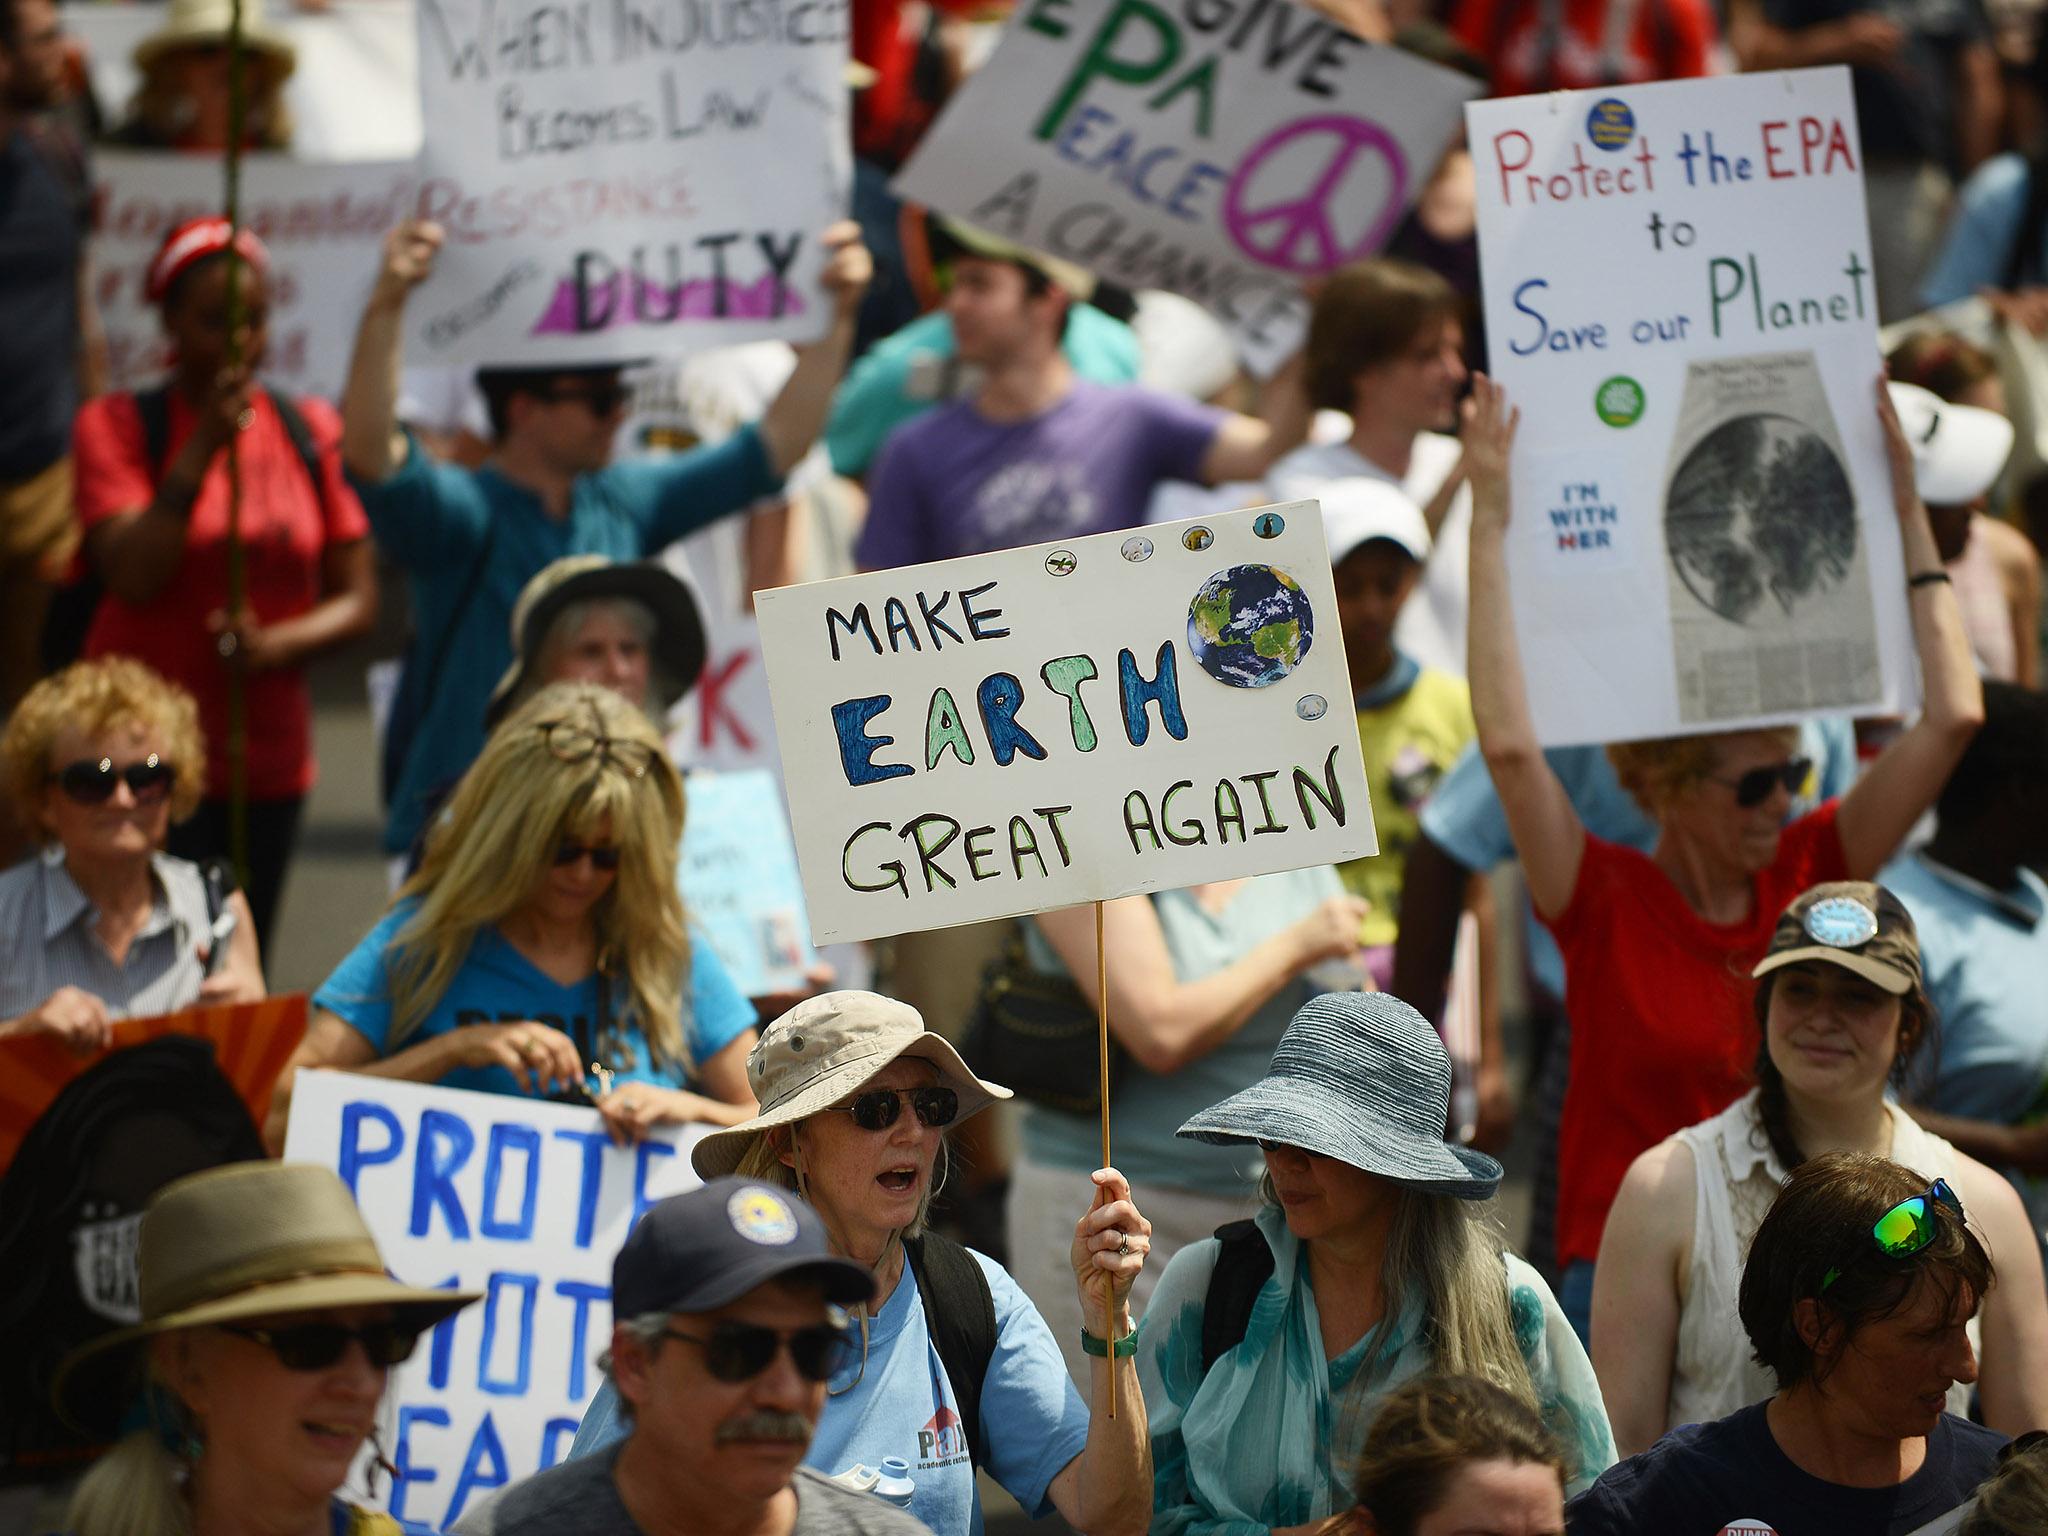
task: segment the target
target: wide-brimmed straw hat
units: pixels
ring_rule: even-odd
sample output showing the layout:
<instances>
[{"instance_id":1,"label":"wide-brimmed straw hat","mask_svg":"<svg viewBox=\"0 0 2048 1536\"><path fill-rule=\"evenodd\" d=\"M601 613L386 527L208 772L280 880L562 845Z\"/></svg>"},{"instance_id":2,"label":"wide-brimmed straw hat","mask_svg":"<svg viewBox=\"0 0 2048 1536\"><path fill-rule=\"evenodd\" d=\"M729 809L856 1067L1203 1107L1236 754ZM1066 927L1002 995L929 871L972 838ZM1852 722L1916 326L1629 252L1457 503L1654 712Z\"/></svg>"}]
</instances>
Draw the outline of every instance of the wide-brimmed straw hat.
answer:
<instances>
[{"instance_id":1,"label":"wide-brimmed straw hat","mask_svg":"<svg viewBox=\"0 0 2048 1536\"><path fill-rule=\"evenodd\" d=\"M1451 1066L1434 1028L1411 1006L1385 993L1322 994L1303 1005L1284 1032L1265 1079L1188 1119L1177 1135L1215 1144L1278 1142L1335 1159L1407 1188L1464 1199L1491 1198L1504 1172L1491 1156L1443 1140L1450 1102Z\"/></svg>"},{"instance_id":2,"label":"wide-brimmed straw hat","mask_svg":"<svg viewBox=\"0 0 2048 1536\"><path fill-rule=\"evenodd\" d=\"M158 56L184 46L226 46L231 26L231 0L170 0L163 25L134 45L133 60L138 71L146 71ZM291 39L267 25L261 0L243 0L242 43L245 49L272 62L285 77L296 67L296 45Z\"/></svg>"},{"instance_id":3,"label":"wide-brimmed straw hat","mask_svg":"<svg viewBox=\"0 0 2048 1536\"><path fill-rule=\"evenodd\" d=\"M697 683L705 666L708 641L699 603L690 583L657 561L616 562L605 555L568 556L552 562L527 581L515 603L510 628L516 656L491 693L485 712L486 728L493 728L510 709L527 675L539 660L539 650L553 621L571 604L625 597L643 605L654 618L655 630L650 646L663 694L653 701L664 713Z\"/></svg>"},{"instance_id":4,"label":"wide-brimmed straw hat","mask_svg":"<svg viewBox=\"0 0 2048 1536\"><path fill-rule=\"evenodd\" d=\"M415 1288L389 1278L378 1248L346 1186L332 1170L317 1165L241 1162L202 1171L165 1185L152 1199L139 1228L139 1324L104 1335L71 1354L59 1369L53 1390L56 1408L73 1425L96 1436L113 1432L138 1380L139 1344L160 1333L258 1318L363 1306L392 1307L424 1328L477 1299L482 1293Z\"/></svg>"},{"instance_id":5,"label":"wide-brimmed straw hat","mask_svg":"<svg viewBox=\"0 0 2048 1536\"><path fill-rule=\"evenodd\" d=\"M942 1083L958 1093L960 1120L1012 1095L1008 1089L975 1077L949 1041L927 1029L918 1010L902 1002L864 991L836 991L807 999L768 1025L748 1058L748 1078L762 1112L754 1119L699 1139L692 1152L692 1167L706 1180L734 1172L757 1135L774 1127L793 1124L826 1109L857 1090L898 1058L911 1057L932 1062Z\"/></svg>"}]
</instances>

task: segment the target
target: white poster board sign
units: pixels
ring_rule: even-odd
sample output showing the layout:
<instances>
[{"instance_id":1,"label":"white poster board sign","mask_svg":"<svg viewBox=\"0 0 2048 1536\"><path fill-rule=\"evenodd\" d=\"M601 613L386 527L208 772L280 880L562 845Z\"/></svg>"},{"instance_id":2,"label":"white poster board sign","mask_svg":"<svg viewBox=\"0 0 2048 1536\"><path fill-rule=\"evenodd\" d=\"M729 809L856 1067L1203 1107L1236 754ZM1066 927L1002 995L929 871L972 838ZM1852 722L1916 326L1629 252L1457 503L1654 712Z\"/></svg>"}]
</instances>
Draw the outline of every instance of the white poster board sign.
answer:
<instances>
[{"instance_id":1,"label":"white poster board sign","mask_svg":"<svg viewBox=\"0 0 2048 1536\"><path fill-rule=\"evenodd\" d=\"M1204 304L1230 327L1252 366L1265 370L1285 359L1304 334L1308 309L1300 283L1380 250L1458 132L1460 104L1482 89L1477 82L1394 49L1374 47L1315 11L1287 0L1220 5L1028 0L1014 15L989 62L953 98L894 185L903 196L1087 268L1128 289L1164 288Z\"/></svg>"},{"instance_id":2,"label":"white poster board sign","mask_svg":"<svg viewBox=\"0 0 2048 1536\"><path fill-rule=\"evenodd\" d=\"M395 1517L439 1532L486 1493L562 1460L599 1381L595 1360L611 1340L611 1264L631 1225L652 1202L698 1185L688 1153L706 1127L662 1128L631 1149L614 1146L594 1110L336 1072L303 1071L295 1082L284 1158L333 1167L352 1190L392 1275L410 1285L483 1291L485 1297L434 1328L393 1376L394 1433L384 1450L399 1471L382 1502Z\"/></svg>"},{"instance_id":3,"label":"white poster board sign","mask_svg":"<svg viewBox=\"0 0 2048 1536\"><path fill-rule=\"evenodd\" d=\"M756 600L813 937L817 943L948 926L1215 880L1348 860L1377 851L1319 507L1298 502L767 591Z\"/></svg>"},{"instance_id":4,"label":"white poster board sign","mask_svg":"<svg viewBox=\"0 0 2048 1536\"><path fill-rule=\"evenodd\" d=\"M677 875L688 916L698 935L710 943L736 987L748 998L791 993L805 989L807 971L818 958L811 949L798 868L779 778L773 770L691 771L686 782L687 815Z\"/></svg>"},{"instance_id":5,"label":"white poster board sign","mask_svg":"<svg viewBox=\"0 0 2048 1536\"><path fill-rule=\"evenodd\" d=\"M845 211L850 185L846 84L848 10L811 2L739 14L639 0L566 6L548 0L419 0L419 61L425 129L419 214L442 224L448 239L433 276L409 304L412 363L564 364L610 362L769 337L812 339L827 327L830 306L817 281L826 256L818 236Z\"/></svg>"},{"instance_id":6,"label":"white poster board sign","mask_svg":"<svg viewBox=\"0 0 2048 1536\"><path fill-rule=\"evenodd\" d=\"M1833 68L1487 101L1466 108L1479 188L1479 230L1491 366L1523 416L1514 456L1509 565L1532 710L1547 746L1727 730L1835 712L1904 713L1916 702L1901 546L1875 408L1876 314L1858 135L1847 69Z\"/></svg>"}]
</instances>

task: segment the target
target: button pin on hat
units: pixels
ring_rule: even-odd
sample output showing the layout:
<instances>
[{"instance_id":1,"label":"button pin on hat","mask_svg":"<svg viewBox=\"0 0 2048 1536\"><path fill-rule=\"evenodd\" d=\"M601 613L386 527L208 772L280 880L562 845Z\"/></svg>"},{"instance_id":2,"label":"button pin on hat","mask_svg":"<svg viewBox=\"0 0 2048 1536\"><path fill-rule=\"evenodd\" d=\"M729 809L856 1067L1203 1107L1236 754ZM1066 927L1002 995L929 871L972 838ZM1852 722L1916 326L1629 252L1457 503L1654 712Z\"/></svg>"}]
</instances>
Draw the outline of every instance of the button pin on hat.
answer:
<instances>
[{"instance_id":1,"label":"button pin on hat","mask_svg":"<svg viewBox=\"0 0 2048 1536\"><path fill-rule=\"evenodd\" d=\"M1831 897L1814 904L1805 917L1804 926L1811 939L1832 948L1855 948L1870 941L1880 931L1877 916L1865 904L1848 897Z\"/></svg>"},{"instance_id":2,"label":"button pin on hat","mask_svg":"<svg viewBox=\"0 0 2048 1536\"><path fill-rule=\"evenodd\" d=\"M766 1246L785 1246L797 1238L799 1230L795 1215L786 1202L764 1188L750 1186L735 1191L727 1202L727 1215L736 1233L749 1241Z\"/></svg>"}]
</instances>

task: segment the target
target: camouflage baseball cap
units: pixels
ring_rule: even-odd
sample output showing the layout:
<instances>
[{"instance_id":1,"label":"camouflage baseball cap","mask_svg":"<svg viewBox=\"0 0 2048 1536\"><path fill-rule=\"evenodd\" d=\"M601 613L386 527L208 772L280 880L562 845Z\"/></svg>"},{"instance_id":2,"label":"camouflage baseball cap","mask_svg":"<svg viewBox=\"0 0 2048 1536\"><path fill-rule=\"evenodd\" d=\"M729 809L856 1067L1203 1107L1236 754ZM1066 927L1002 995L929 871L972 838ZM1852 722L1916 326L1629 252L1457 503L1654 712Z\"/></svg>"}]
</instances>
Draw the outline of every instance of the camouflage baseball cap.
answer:
<instances>
[{"instance_id":1,"label":"camouflage baseball cap","mask_svg":"<svg viewBox=\"0 0 2048 1536\"><path fill-rule=\"evenodd\" d=\"M1920 984L1922 973L1917 934L1911 915L1895 895L1874 882L1837 882L1815 886L1796 898L1781 916L1766 955L1751 973L1756 978L1797 962L1818 961L1839 965L1894 995L1904 995Z\"/></svg>"}]
</instances>

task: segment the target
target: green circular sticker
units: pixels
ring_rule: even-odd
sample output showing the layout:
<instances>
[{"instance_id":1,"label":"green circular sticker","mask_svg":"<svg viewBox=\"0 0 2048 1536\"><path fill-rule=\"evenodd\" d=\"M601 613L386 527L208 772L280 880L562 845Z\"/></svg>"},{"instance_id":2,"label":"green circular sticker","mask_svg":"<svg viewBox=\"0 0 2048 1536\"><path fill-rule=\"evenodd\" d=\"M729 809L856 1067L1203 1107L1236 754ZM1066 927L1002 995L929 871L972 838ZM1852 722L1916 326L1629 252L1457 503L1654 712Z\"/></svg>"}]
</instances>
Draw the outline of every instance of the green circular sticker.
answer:
<instances>
[{"instance_id":1,"label":"green circular sticker","mask_svg":"<svg viewBox=\"0 0 2048 1536\"><path fill-rule=\"evenodd\" d=\"M1615 375L1602 382L1596 391L1595 402L1596 413L1605 424L1618 428L1630 426L1640 418L1645 408L1645 399L1641 386L1633 379L1624 375Z\"/></svg>"}]
</instances>

